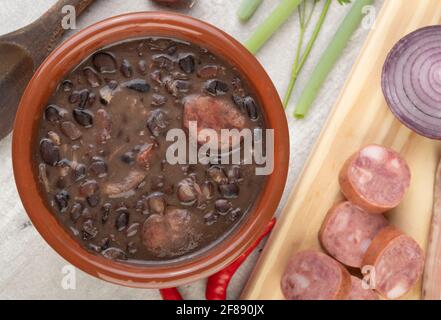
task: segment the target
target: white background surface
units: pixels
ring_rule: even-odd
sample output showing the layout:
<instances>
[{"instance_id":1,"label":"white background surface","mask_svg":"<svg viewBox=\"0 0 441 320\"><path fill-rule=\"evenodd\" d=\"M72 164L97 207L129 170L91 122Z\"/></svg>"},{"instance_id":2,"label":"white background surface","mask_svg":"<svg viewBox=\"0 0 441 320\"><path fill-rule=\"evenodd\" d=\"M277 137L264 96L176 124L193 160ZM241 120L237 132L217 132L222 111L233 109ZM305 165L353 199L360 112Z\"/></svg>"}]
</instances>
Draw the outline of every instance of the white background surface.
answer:
<instances>
[{"instance_id":1,"label":"white background surface","mask_svg":"<svg viewBox=\"0 0 441 320\"><path fill-rule=\"evenodd\" d=\"M103 282L77 270L76 290L64 290L61 285L63 276L62 269L68 263L47 245L31 224L22 206L15 187L12 170L11 155L11 135L0 142L0 298L7 299L154 299L161 298L156 290L131 289ZM334 1L317 43L300 77L287 113L289 121L292 153L289 178L281 208L289 194L324 123L353 64L369 30L361 28L357 32L329 78L307 119L303 120L294 120L291 115L300 91L316 62L350 6L342 7ZM241 24L237 18L236 13L240 0L198 0L197 4L188 14L211 23L231 34L240 41L246 40L255 28L279 1L275 0L266 0L249 23ZM274 82L282 97L286 89L293 60L298 32L297 14L294 14L278 33L272 38L257 56ZM0 35L20 28L35 20L57 1L54 0L0 0ZM150 10L159 8L147 0L98 0L82 16L77 23L77 27L81 28L108 17L127 12ZM237 299L258 256L256 251L237 273L230 285L228 292L228 299ZM205 279L179 288L186 299L204 299ZM384 0L376 0L376 7L378 12Z\"/></svg>"}]
</instances>

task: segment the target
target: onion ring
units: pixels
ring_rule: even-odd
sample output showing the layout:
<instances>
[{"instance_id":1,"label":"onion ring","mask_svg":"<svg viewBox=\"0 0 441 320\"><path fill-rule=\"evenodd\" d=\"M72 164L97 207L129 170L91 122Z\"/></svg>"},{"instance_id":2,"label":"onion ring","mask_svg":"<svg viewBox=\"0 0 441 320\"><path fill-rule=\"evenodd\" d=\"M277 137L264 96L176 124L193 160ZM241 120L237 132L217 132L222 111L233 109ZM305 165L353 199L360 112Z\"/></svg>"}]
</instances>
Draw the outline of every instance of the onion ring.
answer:
<instances>
[{"instance_id":1,"label":"onion ring","mask_svg":"<svg viewBox=\"0 0 441 320\"><path fill-rule=\"evenodd\" d=\"M383 67L381 82L383 92L390 110L403 124L415 132L428 138L441 140L441 25L423 27L402 38L393 48L389 54Z\"/></svg>"}]
</instances>

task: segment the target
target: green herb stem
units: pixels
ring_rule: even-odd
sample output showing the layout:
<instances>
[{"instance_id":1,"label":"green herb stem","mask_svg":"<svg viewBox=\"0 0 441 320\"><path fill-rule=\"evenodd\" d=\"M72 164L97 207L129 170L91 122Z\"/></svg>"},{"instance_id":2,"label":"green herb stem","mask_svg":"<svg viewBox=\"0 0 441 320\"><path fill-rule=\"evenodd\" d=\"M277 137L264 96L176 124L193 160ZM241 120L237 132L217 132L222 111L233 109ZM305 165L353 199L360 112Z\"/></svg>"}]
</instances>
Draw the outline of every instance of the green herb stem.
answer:
<instances>
[{"instance_id":1,"label":"green herb stem","mask_svg":"<svg viewBox=\"0 0 441 320\"><path fill-rule=\"evenodd\" d=\"M264 0L242 0L241 4L239 8L238 13L239 18L242 22L246 22L247 21L252 17L263 1Z\"/></svg>"},{"instance_id":2,"label":"green herb stem","mask_svg":"<svg viewBox=\"0 0 441 320\"><path fill-rule=\"evenodd\" d=\"M306 31L302 28L300 31L299 39L297 47L296 54L292 70L292 73L287 92L285 96L283 104L285 108L286 108L288 104L293 90L297 79L298 78L299 68L298 69L300 58L302 45L305 32Z\"/></svg>"},{"instance_id":3,"label":"green herb stem","mask_svg":"<svg viewBox=\"0 0 441 320\"><path fill-rule=\"evenodd\" d=\"M332 0L326 0L326 2L324 6L321 14L310 39L305 49L305 51L302 57L300 64L299 64L297 73L299 73L302 69L315 43L323 25L329 10Z\"/></svg>"},{"instance_id":4,"label":"green herb stem","mask_svg":"<svg viewBox=\"0 0 441 320\"><path fill-rule=\"evenodd\" d=\"M259 50L268 40L280 27L288 18L300 4L303 0L282 0L278 6L274 10L270 15L256 30L249 40L245 41L245 46L250 52L254 54L258 52Z\"/></svg>"},{"instance_id":5,"label":"green herb stem","mask_svg":"<svg viewBox=\"0 0 441 320\"><path fill-rule=\"evenodd\" d=\"M305 64L317 39L319 33L324 23L326 17L329 11L332 0L327 0L323 8L310 39L307 44L304 52L300 60L300 49L302 45L303 41L303 37L305 32L305 28L301 26L300 37L295 60L292 71L292 74L284 100L284 104L285 108L288 106L291 96L299 75ZM306 22L306 25L309 24L312 14L311 14Z\"/></svg>"},{"instance_id":6,"label":"green herb stem","mask_svg":"<svg viewBox=\"0 0 441 320\"><path fill-rule=\"evenodd\" d=\"M304 89L296 107L294 114L295 118L304 118L319 92L319 90L332 70L339 57L340 57L348 42L355 31L358 27L363 18L362 10L364 6L372 4L374 0L356 0L349 12L339 27L336 33L327 48L322 55L317 65Z\"/></svg>"}]
</instances>

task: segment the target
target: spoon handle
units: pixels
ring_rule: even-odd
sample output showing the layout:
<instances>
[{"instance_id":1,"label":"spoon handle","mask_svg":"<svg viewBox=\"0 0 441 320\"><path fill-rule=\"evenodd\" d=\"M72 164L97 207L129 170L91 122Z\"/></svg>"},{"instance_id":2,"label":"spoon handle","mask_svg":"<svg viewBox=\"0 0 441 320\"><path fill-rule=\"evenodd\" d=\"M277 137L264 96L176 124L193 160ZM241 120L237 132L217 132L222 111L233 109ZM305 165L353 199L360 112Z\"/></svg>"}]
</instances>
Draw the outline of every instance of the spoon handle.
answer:
<instances>
[{"instance_id":1,"label":"spoon handle","mask_svg":"<svg viewBox=\"0 0 441 320\"><path fill-rule=\"evenodd\" d=\"M38 66L55 47L65 30L62 25L63 18L68 15L68 11L63 13L63 8L66 6L73 6L75 9L75 17L79 16L94 0L59 0L56 4L51 7L46 13L37 20L29 25L10 34L6 35L4 39L19 45L27 49L34 61L34 65Z\"/></svg>"}]
</instances>

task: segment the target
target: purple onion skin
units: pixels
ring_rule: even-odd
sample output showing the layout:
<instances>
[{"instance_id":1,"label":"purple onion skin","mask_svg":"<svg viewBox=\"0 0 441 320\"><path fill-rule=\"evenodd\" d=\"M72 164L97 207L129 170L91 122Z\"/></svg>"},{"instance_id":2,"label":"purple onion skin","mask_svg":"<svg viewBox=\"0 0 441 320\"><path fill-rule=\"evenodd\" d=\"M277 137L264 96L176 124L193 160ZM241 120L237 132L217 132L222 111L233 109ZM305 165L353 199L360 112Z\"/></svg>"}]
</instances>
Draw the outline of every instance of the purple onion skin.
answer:
<instances>
[{"instance_id":1,"label":"purple onion skin","mask_svg":"<svg viewBox=\"0 0 441 320\"><path fill-rule=\"evenodd\" d=\"M403 38L393 47L384 64L381 79L382 89L388 105L393 114L408 128L421 135L432 139L441 140L441 26L435 25L416 30Z\"/></svg>"}]
</instances>

